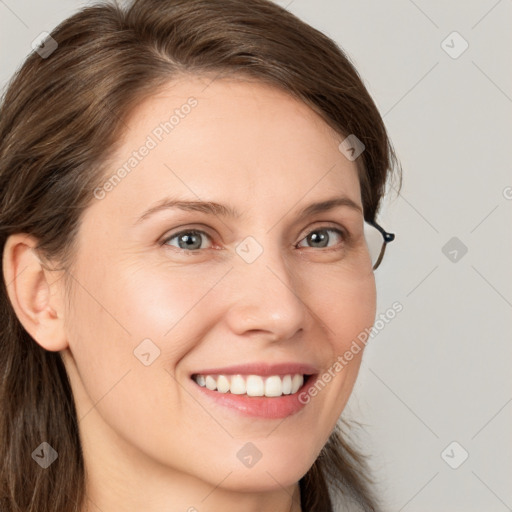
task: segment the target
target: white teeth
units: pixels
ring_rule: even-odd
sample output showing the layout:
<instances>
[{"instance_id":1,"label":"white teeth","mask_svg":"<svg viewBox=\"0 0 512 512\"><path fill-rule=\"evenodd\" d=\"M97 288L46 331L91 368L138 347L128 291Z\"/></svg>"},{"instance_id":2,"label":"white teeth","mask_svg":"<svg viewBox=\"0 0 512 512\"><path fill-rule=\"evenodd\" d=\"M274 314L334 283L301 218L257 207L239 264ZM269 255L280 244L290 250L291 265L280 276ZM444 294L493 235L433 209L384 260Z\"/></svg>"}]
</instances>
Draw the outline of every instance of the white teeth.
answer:
<instances>
[{"instance_id":1,"label":"white teeth","mask_svg":"<svg viewBox=\"0 0 512 512\"><path fill-rule=\"evenodd\" d=\"M262 377L254 375L248 375L246 383L246 394L249 396L264 396L264 382Z\"/></svg>"},{"instance_id":2,"label":"white teeth","mask_svg":"<svg viewBox=\"0 0 512 512\"><path fill-rule=\"evenodd\" d=\"M286 375L283 379L282 384L282 390L283 394L291 394L292 386L292 378L290 375Z\"/></svg>"},{"instance_id":3,"label":"white teeth","mask_svg":"<svg viewBox=\"0 0 512 512\"><path fill-rule=\"evenodd\" d=\"M296 393L302 386L304 382L304 376L301 374L289 374L281 377L277 375L265 377L254 375L245 376L241 375L195 375L194 379L197 384L210 390L215 390L221 393L229 393L240 395L246 394L249 396L258 397L262 396L271 397L277 397Z\"/></svg>"},{"instance_id":4,"label":"white teeth","mask_svg":"<svg viewBox=\"0 0 512 512\"><path fill-rule=\"evenodd\" d=\"M246 386L245 379L240 375L235 375L231 377L231 379L230 392L234 394L246 394Z\"/></svg>"},{"instance_id":5,"label":"white teeth","mask_svg":"<svg viewBox=\"0 0 512 512\"><path fill-rule=\"evenodd\" d=\"M226 393L230 388L230 383L228 379L223 375L220 375L217 380L217 390L222 393Z\"/></svg>"},{"instance_id":6,"label":"white teeth","mask_svg":"<svg viewBox=\"0 0 512 512\"><path fill-rule=\"evenodd\" d=\"M276 396L282 396L282 382L280 377L276 376L272 376L267 378L265 382L265 396L269 397Z\"/></svg>"},{"instance_id":7,"label":"white teeth","mask_svg":"<svg viewBox=\"0 0 512 512\"><path fill-rule=\"evenodd\" d=\"M208 375L205 379L205 387L211 390L216 390L217 386L216 380L212 377Z\"/></svg>"},{"instance_id":8,"label":"white teeth","mask_svg":"<svg viewBox=\"0 0 512 512\"><path fill-rule=\"evenodd\" d=\"M293 376L291 393L293 394L297 392L303 384L304 380L302 375L297 374Z\"/></svg>"}]
</instances>

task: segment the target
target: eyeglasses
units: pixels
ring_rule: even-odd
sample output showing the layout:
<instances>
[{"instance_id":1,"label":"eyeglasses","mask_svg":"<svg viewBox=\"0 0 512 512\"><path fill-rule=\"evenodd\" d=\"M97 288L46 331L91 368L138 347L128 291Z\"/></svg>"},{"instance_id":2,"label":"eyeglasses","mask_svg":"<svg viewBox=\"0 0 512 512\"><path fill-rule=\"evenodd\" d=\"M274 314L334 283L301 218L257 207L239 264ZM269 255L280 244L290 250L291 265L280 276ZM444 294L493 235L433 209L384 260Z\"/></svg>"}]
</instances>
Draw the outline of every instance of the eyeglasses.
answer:
<instances>
[{"instance_id":1,"label":"eyeglasses","mask_svg":"<svg viewBox=\"0 0 512 512\"><path fill-rule=\"evenodd\" d=\"M364 221L364 234L371 258L373 270L377 269L383 258L387 244L395 239L395 234L386 232L380 225L372 221Z\"/></svg>"}]
</instances>

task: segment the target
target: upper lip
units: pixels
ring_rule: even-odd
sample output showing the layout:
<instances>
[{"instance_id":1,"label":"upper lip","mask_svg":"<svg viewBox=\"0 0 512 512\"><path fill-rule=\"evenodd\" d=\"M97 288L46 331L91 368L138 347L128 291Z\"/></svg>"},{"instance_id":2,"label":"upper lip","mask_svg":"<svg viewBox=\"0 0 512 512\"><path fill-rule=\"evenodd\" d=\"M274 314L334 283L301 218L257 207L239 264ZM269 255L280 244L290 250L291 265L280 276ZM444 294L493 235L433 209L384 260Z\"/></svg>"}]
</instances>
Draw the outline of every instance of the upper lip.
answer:
<instances>
[{"instance_id":1,"label":"upper lip","mask_svg":"<svg viewBox=\"0 0 512 512\"><path fill-rule=\"evenodd\" d=\"M256 363L251 363L220 368L221 367L204 369L193 373L192 375L232 375L236 374L255 375L268 376L277 375L302 374L311 375L316 374L318 370L313 366L309 364L287 362L274 364L263 363L255 362Z\"/></svg>"}]
</instances>

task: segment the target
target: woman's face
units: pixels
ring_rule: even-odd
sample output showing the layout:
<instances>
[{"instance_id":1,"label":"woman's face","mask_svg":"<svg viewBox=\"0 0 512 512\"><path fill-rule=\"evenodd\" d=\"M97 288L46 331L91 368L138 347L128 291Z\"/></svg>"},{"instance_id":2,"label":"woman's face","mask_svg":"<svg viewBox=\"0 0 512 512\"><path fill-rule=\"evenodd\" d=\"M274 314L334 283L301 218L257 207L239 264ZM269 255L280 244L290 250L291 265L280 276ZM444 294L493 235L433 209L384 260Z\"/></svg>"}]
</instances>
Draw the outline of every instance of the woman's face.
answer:
<instances>
[{"instance_id":1,"label":"woman's face","mask_svg":"<svg viewBox=\"0 0 512 512\"><path fill-rule=\"evenodd\" d=\"M97 189L80 227L77 256L72 269L73 294L65 318L69 348L61 351L72 382L86 462L92 473L108 472L126 478L135 471L158 478L181 475L229 490L247 491L280 489L296 483L313 464L348 400L359 369L362 349L340 370L336 363L359 333L373 324L375 313L375 285L364 243L361 195L355 161L348 160L337 148L341 140L315 112L290 96L267 85L230 80L211 80L187 77L140 105L128 121L128 130L102 187ZM336 206L303 212L306 207L332 199L342 199ZM330 379L312 397L306 391L330 371ZM301 386L303 375L313 375ZM183 201L171 208L170 201Z\"/></svg>"}]
</instances>

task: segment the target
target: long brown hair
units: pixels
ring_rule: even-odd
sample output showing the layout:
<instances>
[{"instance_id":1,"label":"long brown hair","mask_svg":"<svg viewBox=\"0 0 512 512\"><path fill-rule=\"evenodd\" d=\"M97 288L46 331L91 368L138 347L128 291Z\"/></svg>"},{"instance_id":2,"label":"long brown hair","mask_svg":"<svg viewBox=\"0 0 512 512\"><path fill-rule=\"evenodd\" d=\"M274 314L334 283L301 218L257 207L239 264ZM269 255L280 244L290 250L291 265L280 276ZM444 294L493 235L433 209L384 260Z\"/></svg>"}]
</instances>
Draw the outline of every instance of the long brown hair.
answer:
<instances>
[{"instance_id":1,"label":"long brown hair","mask_svg":"<svg viewBox=\"0 0 512 512\"><path fill-rule=\"evenodd\" d=\"M103 182L108 162L127 127L126 119L135 106L181 74L244 75L285 90L313 108L338 134L354 134L365 144L365 150L357 160L366 220L375 220L390 172L398 162L376 107L351 61L333 41L269 0L135 0L123 9L112 0L83 8L52 31L51 36L59 46L49 55L30 54L7 86L0 108L0 247L3 251L8 235L27 232L38 240L38 253L67 267L73 260L73 249L82 214L93 199L94 189ZM85 470L81 450L77 416L69 380L59 353L45 350L32 339L19 322L7 294L7 284L3 276L0 294L0 505L2 512L82 512L85 502ZM302 511L333 511L331 495L334 488L365 511L379 510L365 456L351 446L338 426L308 473L300 481ZM58 451L58 462L43 470L30 456L44 440Z\"/></svg>"}]
</instances>

